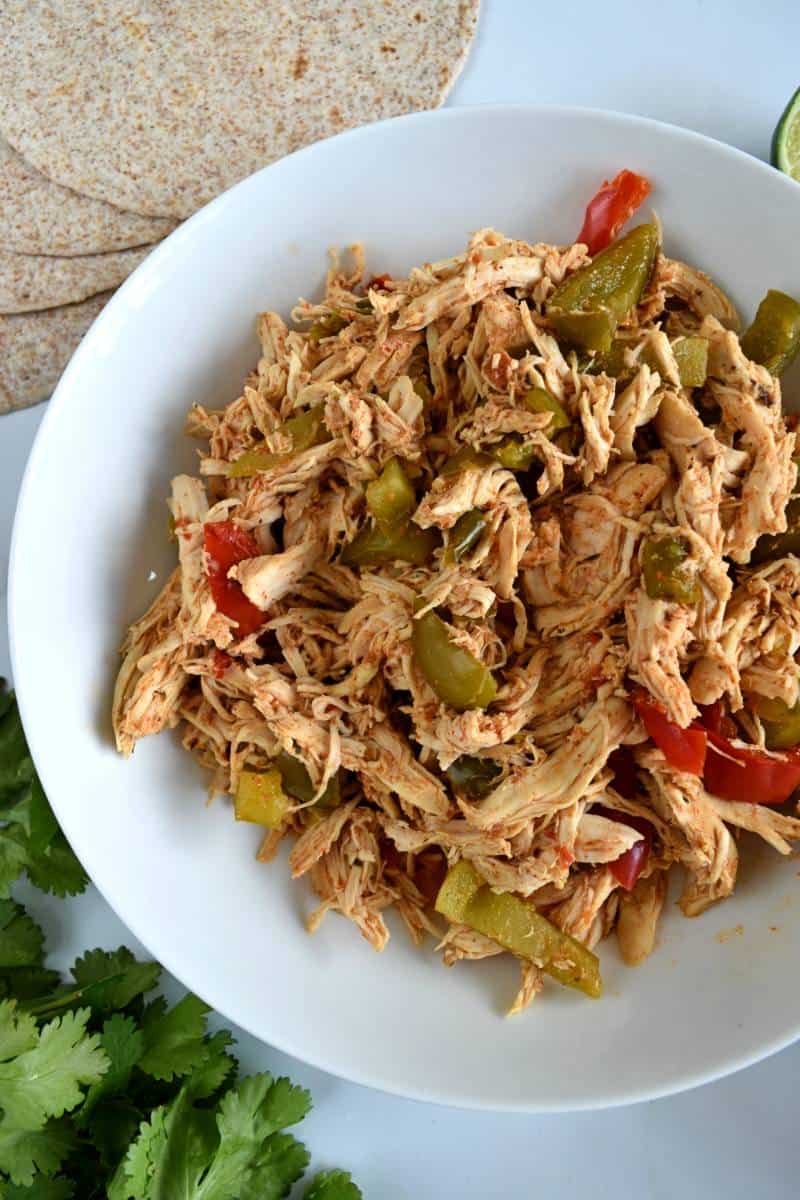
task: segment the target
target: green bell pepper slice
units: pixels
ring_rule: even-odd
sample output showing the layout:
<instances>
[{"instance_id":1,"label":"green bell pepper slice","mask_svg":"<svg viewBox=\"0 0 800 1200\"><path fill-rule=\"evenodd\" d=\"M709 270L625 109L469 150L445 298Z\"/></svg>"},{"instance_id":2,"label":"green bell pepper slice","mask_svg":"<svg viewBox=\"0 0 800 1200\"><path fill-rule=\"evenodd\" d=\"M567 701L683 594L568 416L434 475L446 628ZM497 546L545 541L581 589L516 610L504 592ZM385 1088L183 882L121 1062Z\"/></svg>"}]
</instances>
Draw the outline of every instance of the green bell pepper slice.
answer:
<instances>
[{"instance_id":1,"label":"green bell pepper slice","mask_svg":"<svg viewBox=\"0 0 800 1200\"><path fill-rule=\"evenodd\" d=\"M687 576L682 566L689 555L689 549L685 542L672 536L658 539L650 538L645 541L642 554L642 568L646 591L649 597L655 599L669 599L685 604L695 604L701 599L701 591L698 583Z\"/></svg>"},{"instance_id":2,"label":"green bell pepper slice","mask_svg":"<svg viewBox=\"0 0 800 1200\"><path fill-rule=\"evenodd\" d=\"M313 801L316 789L306 768L302 761L282 750L273 761L274 765L280 773L283 787L286 793L303 803ZM334 808L340 803L341 797L339 772L329 780L324 791L315 804L324 808Z\"/></svg>"},{"instance_id":3,"label":"green bell pepper slice","mask_svg":"<svg viewBox=\"0 0 800 1200\"><path fill-rule=\"evenodd\" d=\"M525 471L530 467L536 456L534 445L524 443L519 435L511 434L492 446L489 452L492 458L506 468L513 471Z\"/></svg>"},{"instance_id":4,"label":"green bell pepper slice","mask_svg":"<svg viewBox=\"0 0 800 1200\"><path fill-rule=\"evenodd\" d=\"M296 454L311 447L330 441L331 437L324 422L324 410L322 405L316 405L283 422L279 429L291 439L292 449L286 452L276 453L260 447L244 452L231 466L228 471L228 476L232 478L250 477L289 460Z\"/></svg>"},{"instance_id":5,"label":"green bell pepper slice","mask_svg":"<svg viewBox=\"0 0 800 1200\"><path fill-rule=\"evenodd\" d=\"M333 336L340 332L348 323L347 319L336 310L331 310L331 313L326 317L314 323L308 331L308 336L311 341L318 342L325 338Z\"/></svg>"},{"instance_id":6,"label":"green bell pepper slice","mask_svg":"<svg viewBox=\"0 0 800 1200\"><path fill-rule=\"evenodd\" d=\"M511 434L489 448L489 456L511 471L527 471L536 459L536 448L529 443L525 444L523 437L518 434ZM536 387L528 390L522 400L524 407L530 412L551 414L551 420L546 431L548 437L552 439L565 430L571 427L570 419L559 401L544 388Z\"/></svg>"},{"instance_id":7,"label":"green bell pepper slice","mask_svg":"<svg viewBox=\"0 0 800 1200\"><path fill-rule=\"evenodd\" d=\"M640 300L650 278L659 243L658 229L652 224L644 224L635 228L594 257L590 263L574 272L555 288L547 303L546 312L558 334L571 344L588 350L603 351L609 350L617 326Z\"/></svg>"},{"instance_id":8,"label":"green bell pepper slice","mask_svg":"<svg viewBox=\"0 0 800 1200\"><path fill-rule=\"evenodd\" d=\"M440 542L439 532L432 529L422 529L410 522L403 526L388 532L375 525L365 527L342 552L340 561L345 565L363 567L386 565L399 560L421 566L429 561Z\"/></svg>"},{"instance_id":9,"label":"green bell pepper slice","mask_svg":"<svg viewBox=\"0 0 800 1200\"><path fill-rule=\"evenodd\" d=\"M625 361L624 354L630 343L623 338L615 338L607 351L595 354L588 369L589 374L605 374L616 379L625 379L633 376L635 369L630 367Z\"/></svg>"},{"instance_id":10,"label":"green bell pepper slice","mask_svg":"<svg viewBox=\"0 0 800 1200\"><path fill-rule=\"evenodd\" d=\"M468 468L485 467L492 464L493 459L489 454L479 451L468 445L462 447L443 464L438 473L443 477L448 477Z\"/></svg>"},{"instance_id":11,"label":"green bell pepper slice","mask_svg":"<svg viewBox=\"0 0 800 1200\"><path fill-rule=\"evenodd\" d=\"M560 431L567 429L571 426L570 418L560 403L546 388L536 387L529 390L523 398L523 404L531 413L551 413L551 419L546 431L551 438Z\"/></svg>"},{"instance_id":12,"label":"green bell pepper slice","mask_svg":"<svg viewBox=\"0 0 800 1200\"><path fill-rule=\"evenodd\" d=\"M379 476L367 485L365 490L367 507L382 530L389 532L405 525L416 506L416 496L412 485L402 466L397 459L393 458L388 462Z\"/></svg>"},{"instance_id":13,"label":"green bell pepper slice","mask_svg":"<svg viewBox=\"0 0 800 1200\"><path fill-rule=\"evenodd\" d=\"M586 312L566 312L548 308L548 315L551 319L556 334L570 346L582 347L591 351L607 351L611 345L618 322L609 309L598 309Z\"/></svg>"},{"instance_id":14,"label":"green bell pepper slice","mask_svg":"<svg viewBox=\"0 0 800 1200\"><path fill-rule=\"evenodd\" d=\"M488 524L488 517L479 509L473 509L461 515L450 531L445 561L450 563L459 561L472 550L479 541Z\"/></svg>"},{"instance_id":15,"label":"green bell pepper slice","mask_svg":"<svg viewBox=\"0 0 800 1200\"><path fill-rule=\"evenodd\" d=\"M485 883L470 862L462 860L450 869L439 891L436 902L436 911L453 921L473 928L517 956L531 961L562 984L576 989L593 998L602 995L602 983L598 959L589 949L554 925L539 913L531 902L509 893L495 893Z\"/></svg>"},{"instance_id":16,"label":"green bell pepper slice","mask_svg":"<svg viewBox=\"0 0 800 1200\"><path fill-rule=\"evenodd\" d=\"M705 383L708 371L708 340L702 337L689 336L676 339L671 346L676 362L681 386L689 388L700 387ZM590 369L592 374L604 373L614 378L622 380L631 378L637 368L629 366L625 359L625 351L632 343L622 338L615 338L607 351L596 355ZM660 370L659 362L650 345L644 348L639 357L639 361L656 371Z\"/></svg>"},{"instance_id":17,"label":"green bell pepper slice","mask_svg":"<svg viewBox=\"0 0 800 1200\"><path fill-rule=\"evenodd\" d=\"M760 536L751 554L750 563L755 565L792 555L800 556L800 496L789 500L785 510L787 522L787 530L782 533L768 533Z\"/></svg>"},{"instance_id":18,"label":"green bell pepper slice","mask_svg":"<svg viewBox=\"0 0 800 1200\"><path fill-rule=\"evenodd\" d=\"M449 782L469 800L479 800L489 794L497 784L497 780L501 770L497 763L492 760L469 755L462 755L445 769Z\"/></svg>"},{"instance_id":19,"label":"green bell pepper slice","mask_svg":"<svg viewBox=\"0 0 800 1200\"><path fill-rule=\"evenodd\" d=\"M780 377L797 355L800 348L800 302L785 293L775 290L769 290L759 306L754 320L741 339L741 348L746 357L764 366L776 377Z\"/></svg>"},{"instance_id":20,"label":"green bell pepper slice","mask_svg":"<svg viewBox=\"0 0 800 1200\"><path fill-rule=\"evenodd\" d=\"M280 829L286 818L290 804L289 799L284 790L281 772L274 766L265 771L243 770L239 776L234 803L235 820L257 824L273 830Z\"/></svg>"},{"instance_id":21,"label":"green bell pepper slice","mask_svg":"<svg viewBox=\"0 0 800 1200\"><path fill-rule=\"evenodd\" d=\"M484 708L496 697L497 685L489 669L470 653L452 641L446 624L433 612L429 611L412 621L412 642L414 661L432 688L443 702L460 711L476 708Z\"/></svg>"},{"instance_id":22,"label":"green bell pepper slice","mask_svg":"<svg viewBox=\"0 0 800 1200\"><path fill-rule=\"evenodd\" d=\"M767 748L771 750L790 749L800 744L800 700L790 707L781 699L760 697L756 699L754 706L763 726Z\"/></svg>"},{"instance_id":23,"label":"green bell pepper slice","mask_svg":"<svg viewBox=\"0 0 800 1200\"><path fill-rule=\"evenodd\" d=\"M681 386L688 388L700 387L705 384L708 372L708 341L704 337L688 336L676 340L672 345L672 350L676 361Z\"/></svg>"}]
</instances>

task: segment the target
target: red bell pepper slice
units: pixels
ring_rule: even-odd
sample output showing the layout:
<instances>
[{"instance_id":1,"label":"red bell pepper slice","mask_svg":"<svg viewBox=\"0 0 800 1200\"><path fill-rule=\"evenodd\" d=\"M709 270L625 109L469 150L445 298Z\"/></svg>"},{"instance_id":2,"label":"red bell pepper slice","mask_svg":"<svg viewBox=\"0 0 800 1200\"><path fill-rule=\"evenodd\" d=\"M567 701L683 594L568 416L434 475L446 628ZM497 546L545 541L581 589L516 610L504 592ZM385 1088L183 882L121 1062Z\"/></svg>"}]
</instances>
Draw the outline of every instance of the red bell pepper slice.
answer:
<instances>
[{"instance_id":1,"label":"red bell pepper slice","mask_svg":"<svg viewBox=\"0 0 800 1200\"><path fill-rule=\"evenodd\" d=\"M705 730L696 726L683 728L668 718L663 707L643 689L637 689L632 698L632 702L648 734L663 753L669 765L678 770L702 777L706 757L707 735Z\"/></svg>"},{"instance_id":2,"label":"red bell pepper slice","mask_svg":"<svg viewBox=\"0 0 800 1200\"><path fill-rule=\"evenodd\" d=\"M636 796L638 789L638 776L636 763L631 752L627 747L621 746L612 752L607 761L607 765L611 768L614 773L612 783L613 788L622 796L627 799L632 799Z\"/></svg>"},{"instance_id":3,"label":"red bell pepper slice","mask_svg":"<svg viewBox=\"0 0 800 1200\"><path fill-rule=\"evenodd\" d=\"M653 830L652 826L646 819L601 806L593 806L592 813L634 828L644 836L620 857L607 865L621 886L628 891L632 890L647 863L652 846Z\"/></svg>"},{"instance_id":4,"label":"red bell pepper slice","mask_svg":"<svg viewBox=\"0 0 800 1200\"><path fill-rule=\"evenodd\" d=\"M237 623L239 635L243 637L252 633L263 625L266 615L246 597L239 582L227 578L227 571L237 563L260 554L257 544L250 534L238 528L232 520L207 523L204 527L204 542L207 558L207 575L213 599L218 610Z\"/></svg>"},{"instance_id":5,"label":"red bell pepper slice","mask_svg":"<svg viewBox=\"0 0 800 1200\"><path fill-rule=\"evenodd\" d=\"M662 751L668 763L677 769L700 776L707 791L723 799L780 806L800 785L800 751L788 751L778 758L755 747L736 746L726 734L735 732L735 727L719 702L703 709L703 721L685 730L670 720L661 705L641 689L636 689L632 702L650 737Z\"/></svg>"},{"instance_id":6,"label":"red bell pepper slice","mask_svg":"<svg viewBox=\"0 0 800 1200\"><path fill-rule=\"evenodd\" d=\"M718 734L722 734L722 729L723 709L720 701L716 701L712 705L700 706L701 718L700 724L708 731Z\"/></svg>"},{"instance_id":7,"label":"red bell pepper slice","mask_svg":"<svg viewBox=\"0 0 800 1200\"><path fill-rule=\"evenodd\" d=\"M738 736L736 724L728 714L722 702L718 700L709 706L700 706L701 716L700 725L708 731L721 735L727 738L734 738Z\"/></svg>"},{"instance_id":8,"label":"red bell pepper slice","mask_svg":"<svg viewBox=\"0 0 800 1200\"><path fill-rule=\"evenodd\" d=\"M773 805L783 804L800 784L800 753L789 751L779 758L767 754L757 748L735 746L723 735L710 730L707 735L709 744L703 777L704 786L708 792L723 799Z\"/></svg>"},{"instance_id":9,"label":"red bell pepper slice","mask_svg":"<svg viewBox=\"0 0 800 1200\"><path fill-rule=\"evenodd\" d=\"M606 247L615 237L650 192L651 186L647 179L628 170L623 170L611 181L605 181L586 209L583 225L576 240L587 245L589 254L593 256Z\"/></svg>"},{"instance_id":10,"label":"red bell pepper slice","mask_svg":"<svg viewBox=\"0 0 800 1200\"><path fill-rule=\"evenodd\" d=\"M233 659L223 651L215 648L212 658L212 671L215 678L219 680L223 678L225 674L233 662Z\"/></svg>"}]
</instances>

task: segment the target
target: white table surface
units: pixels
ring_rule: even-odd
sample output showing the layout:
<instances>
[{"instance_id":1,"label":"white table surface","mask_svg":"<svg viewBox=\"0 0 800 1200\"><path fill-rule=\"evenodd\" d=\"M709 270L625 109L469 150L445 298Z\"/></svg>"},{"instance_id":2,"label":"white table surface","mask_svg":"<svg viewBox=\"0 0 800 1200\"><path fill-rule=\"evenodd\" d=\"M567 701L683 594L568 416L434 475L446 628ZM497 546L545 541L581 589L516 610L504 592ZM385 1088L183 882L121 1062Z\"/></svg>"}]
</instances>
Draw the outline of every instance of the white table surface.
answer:
<instances>
[{"instance_id":1,"label":"white table surface","mask_svg":"<svg viewBox=\"0 0 800 1200\"><path fill-rule=\"evenodd\" d=\"M241 1033L239 1051L244 1069L286 1073L312 1089L316 1109L301 1129L318 1166L338 1164L352 1169L368 1200L500 1200L538 1196L567 1197L584 1191L593 1199L702 1200L789 1200L800 1195L800 1150L796 1082L800 1073L800 1044L731 1078L677 1097L605 1112L537 1117L468 1113L405 1101L351 1085L306 1067ZM468 63L448 103L535 102L577 104L629 111L690 127L767 158L772 129L785 102L800 81L800 7L796 0L762 0L758 5L722 0L669 0L653 7L629 0L538 2L531 0L484 0L478 35ZM65 965L87 946L124 944L145 953L92 887L75 902L55 901L22 887L19 895L46 924L49 946L58 965ZM0 676L10 674L5 629L6 567L13 512L22 471L44 408L0 418ZM691 980L686 980L685 1020L691 1022ZM58 508L53 513L53 533L58 536ZM535 1009L519 1020L538 1020Z\"/></svg>"}]
</instances>

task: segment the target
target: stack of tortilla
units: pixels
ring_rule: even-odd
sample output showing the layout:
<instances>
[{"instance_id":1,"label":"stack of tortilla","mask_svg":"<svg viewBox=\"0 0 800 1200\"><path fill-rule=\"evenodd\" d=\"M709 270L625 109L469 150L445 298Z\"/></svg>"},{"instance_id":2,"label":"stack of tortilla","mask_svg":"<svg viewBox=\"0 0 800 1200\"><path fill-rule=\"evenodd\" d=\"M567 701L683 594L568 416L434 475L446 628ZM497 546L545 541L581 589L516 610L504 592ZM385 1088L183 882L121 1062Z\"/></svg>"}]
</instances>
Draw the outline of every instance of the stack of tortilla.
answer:
<instances>
[{"instance_id":1,"label":"stack of tortilla","mask_svg":"<svg viewBox=\"0 0 800 1200\"><path fill-rule=\"evenodd\" d=\"M111 293L177 223L243 177L303 145L353 126L441 104L463 65L475 29L479 0L204 0L5 0L0 7L0 412L24 407L48 396L73 351Z\"/></svg>"}]
</instances>

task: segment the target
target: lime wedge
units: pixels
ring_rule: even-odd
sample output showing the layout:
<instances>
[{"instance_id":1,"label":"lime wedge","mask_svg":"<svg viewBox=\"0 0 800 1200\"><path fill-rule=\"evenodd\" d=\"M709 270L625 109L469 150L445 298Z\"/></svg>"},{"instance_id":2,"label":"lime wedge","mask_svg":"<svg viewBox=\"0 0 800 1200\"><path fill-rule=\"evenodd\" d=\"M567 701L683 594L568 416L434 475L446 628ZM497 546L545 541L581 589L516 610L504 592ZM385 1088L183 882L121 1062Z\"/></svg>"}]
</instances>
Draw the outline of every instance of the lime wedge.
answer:
<instances>
[{"instance_id":1,"label":"lime wedge","mask_svg":"<svg viewBox=\"0 0 800 1200\"><path fill-rule=\"evenodd\" d=\"M800 88L798 88L787 105L774 131L771 148L771 163L800 183Z\"/></svg>"}]
</instances>

